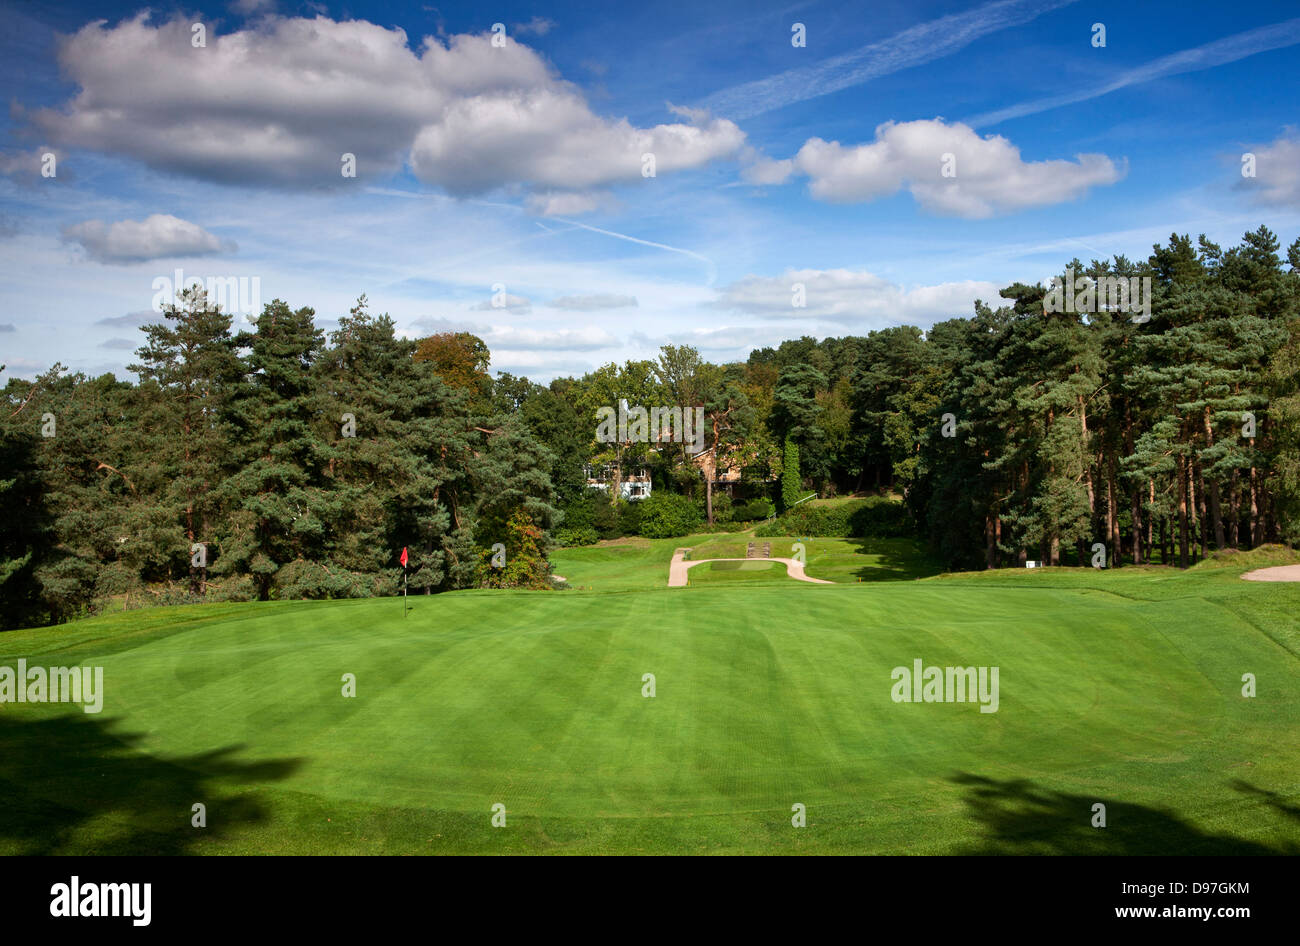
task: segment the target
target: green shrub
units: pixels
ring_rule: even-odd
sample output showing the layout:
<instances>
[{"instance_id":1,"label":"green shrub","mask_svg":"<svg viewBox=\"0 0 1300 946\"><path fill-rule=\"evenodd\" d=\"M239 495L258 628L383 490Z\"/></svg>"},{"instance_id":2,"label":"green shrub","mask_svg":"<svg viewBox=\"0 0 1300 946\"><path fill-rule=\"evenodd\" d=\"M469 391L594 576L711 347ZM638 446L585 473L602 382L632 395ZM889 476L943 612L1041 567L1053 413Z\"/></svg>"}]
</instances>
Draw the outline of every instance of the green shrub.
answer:
<instances>
[{"instance_id":1,"label":"green shrub","mask_svg":"<svg viewBox=\"0 0 1300 946\"><path fill-rule=\"evenodd\" d=\"M599 539L597 532L592 527L580 527L578 528L561 528L555 534L555 540L560 546L565 547L583 546L595 544Z\"/></svg>"},{"instance_id":2,"label":"green shrub","mask_svg":"<svg viewBox=\"0 0 1300 946\"><path fill-rule=\"evenodd\" d=\"M736 522L750 522L765 519L772 515L775 510L774 506L768 499L756 498L748 502L734 507L731 519Z\"/></svg>"},{"instance_id":3,"label":"green shrub","mask_svg":"<svg viewBox=\"0 0 1300 946\"><path fill-rule=\"evenodd\" d=\"M614 539L626 534L621 525L619 505L614 503L607 492L592 490L594 495L593 506L592 526L602 539Z\"/></svg>"},{"instance_id":4,"label":"green shrub","mask_svg":"<svg viewBox=\"0 0 1300 946\"><path fill-rule=\"evenodd\" d=\"M734 509L731 497L724 492L719 491L712 496L712 507L715 523L727 523L732 521L734 517Z\"/></svg>"},{"instance_id":5,"label":"green shrub","mask_svg":"<svg viewBox=\"0 0 1300 946\"><path fill-rule=\"evenodd\" d=\"M883 497L870 498L829 506L821 506L805 503L795 507L772 522L760 526L756 531L756 536L798 536L874 538L905 537L915 534L915 528L906 508L901 502Z\"/></svg>"},{"instance_id":6,"label":"green shrub","mask_svg":"<svg viewBox=\"0 0 1300 946\"><path fill-rule=\"evenodd\" d=\"M781 496L783 509L791 508L803 497L802 478L800 471L800 461L798 444L792 438L787 436L784 446L783 463L783 470L781 480Z\"/></svg>"},{"instance_id":7,"label":"green shrub","mask_svg":"<svg viewBox=\"0 0 1300 946\"><path fill-rule=\"evenodd\" d=\"M699 526L703 518L696 502L685 496L655 491L652 496L638 504L640 511L640 535L649 538L683 537Z\"/></svg>"},{"instance_id":8,"label":"green shrub","mask_svg":"<svg viewBox=\"0 0 1300 946\"><path fill-rule=\"evenodd\" d=\"M617 514L619 535L626 536L640 535L640 526L642 515L642 505L646 500L639 500L635 502L620 502Z\"/></svg>"}]
</instances>

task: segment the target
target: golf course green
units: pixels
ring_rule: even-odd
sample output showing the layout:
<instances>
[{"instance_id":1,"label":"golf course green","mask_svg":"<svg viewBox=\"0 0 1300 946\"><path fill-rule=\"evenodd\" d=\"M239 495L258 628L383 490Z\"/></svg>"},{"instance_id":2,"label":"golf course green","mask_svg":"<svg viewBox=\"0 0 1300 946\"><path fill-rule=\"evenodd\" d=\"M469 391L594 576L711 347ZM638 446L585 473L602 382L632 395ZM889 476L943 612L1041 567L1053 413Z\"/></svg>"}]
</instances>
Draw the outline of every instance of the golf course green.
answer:
<instances>
[{"instance_id":1,"label":"golf course green","mask_svg":"<svg viewBox=\"0 0 1300 946\"><path fill-rule=\"evenodd\" d=\"M1290 551L1246 553L1190 568L1048 569L941 575L909 544L805 538L808 574L837 582L819 586L787 579L783 569L693 569L689 588L667 588L668 561L679 546L698 559L744 554L745 536L700 536L669 540L626 540L553 553L566 591L470 591L411 599L407 615L400 599L220 604L138 610L0 636L0 665L103 666L105 704L98 715L69 704L4 703L0 713L0 853L615 853L1242 853L1300 853L1300 585L1240 581L1249 568L1297 561ZM1000 668L997 712L967 702L894 702L891 670L925 665ZM771 540L773 555L790 555L795 538ZM1245 674L1254 676L1256 695L1243 696ZM1105 806L1105 827L1094 827L1098 803Z\"/></svg>"}]
</instances>

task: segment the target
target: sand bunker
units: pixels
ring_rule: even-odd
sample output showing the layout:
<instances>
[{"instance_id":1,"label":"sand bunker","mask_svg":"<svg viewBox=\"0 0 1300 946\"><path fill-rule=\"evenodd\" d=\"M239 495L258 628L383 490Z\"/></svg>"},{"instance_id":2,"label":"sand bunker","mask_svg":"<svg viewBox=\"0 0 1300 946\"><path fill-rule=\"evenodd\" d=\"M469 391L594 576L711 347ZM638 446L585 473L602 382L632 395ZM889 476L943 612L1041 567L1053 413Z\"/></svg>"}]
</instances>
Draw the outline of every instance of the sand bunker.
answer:
<instances>
[{"instance_id":1,"label":"sand bunker","mask_svg":"<svg viewBox=\"0 0 1300 946\"><path fill-rule=\"evenodd\" d=\"M1241 576L1244 580L1275 582L1295 582L1300 581L1300 565L1287 565L1258 569L1245 573Z\"/></svg>"}]
</instances>

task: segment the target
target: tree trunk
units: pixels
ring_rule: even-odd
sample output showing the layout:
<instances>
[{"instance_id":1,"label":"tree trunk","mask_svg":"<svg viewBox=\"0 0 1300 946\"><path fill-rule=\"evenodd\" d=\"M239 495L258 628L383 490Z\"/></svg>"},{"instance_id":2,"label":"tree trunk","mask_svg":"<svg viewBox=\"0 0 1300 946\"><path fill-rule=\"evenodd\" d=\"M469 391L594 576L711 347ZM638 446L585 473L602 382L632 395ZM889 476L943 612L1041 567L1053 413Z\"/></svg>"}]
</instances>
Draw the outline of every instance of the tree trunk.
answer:
<instances>
[{"instance_id":1,"label":"tree trunk","mask_svg":"<svg viewBox=\"0 0 1300 946\"><path fill-rule=\"evenodd\" d=\"M1209 521L1207 511L1207 492L1202 469L1198 460L1193 462L1196 503L1195 507L1198 519L1198 529L1196 534L1199 542L1199 558L1203 559L1208 555L1209 537Z\"/></svg>"},{"instance_id":2,"label":"tree trunk","mask_svg":"<svg viewBox=\"0 0 1300 946\"><path fill-rule=\"evenodd\" d=\"M1186 569L1189 565L1188 502L1188 475L1186 458L1180 455L1177 466L1178 486L1179 549L1179 557L1180 567Z\"/></svg>"},{"instance_id":3,"label":"tree trunk","mask_svg":"<svg viewBox=\"0 0 1300 946\"><path fill-rule=\"evenodd\" d=\"M1239 547L1240 488L1238 470L1234 468L1231 473L1229 488L1229 505L1228 540L1229 546L1234 549Z\"/></svg>"},{"instance_id":4,"label":"tree trunk","mask_svg":"<svg viewBox=\"0 0 1300 946\"><path fill-rule=\"evenodd\" d=\"M1114 464L1114 456L1110 460L1107 472L1107 502L1109 559L1108 564L1112 567L1117 567L1122 554L1117 503L1118 493Z\"/></svg>"},{"instance_id":5,"label":"tree trunk","mask_svg":"<svg viewBox=\"0 0 1300 946\"><path fill-rule=\"evenodd\" d=\"M1215 544L1217 549L1222 549L1226 547L1225 533L1221 514L1219 488L1218 483L1211 478L1207 497ZM1204 412L1204 428L1208 447L1212 448L1214 444L1213 427L1211 421L1211 409L1207 406Z\"/></svg>"},{"instance_id":6,"label":"tree trunk","mask_svg":"<svg viewBox=\"0 0 1300 946\"><path fill-rule=\"evenodd\" d=\"M1256 468L1252 466L1250 470L1250 536L1251 548L1258 547L1262 542L1262 525L1259 514L1259 497L1258 476Z\"/></svg>"},{"instance_id":7,"label":"tree trunk","mask_svg":"<svg viewBox=\"0 0 1300 946\"><path fill-rule=\"evenodd\" d=\"M1142 565L1141 520L1141 500L1139 488L1134 486L1131 492L1131 506L1130 510L1131 518L1131 552L1134 565Z\"/></svg>"},{"instance_id":8,"label":"tree trunk","mask_svg":"<svg viewBox=\"0 0 1300 946\"><path fill-rule=\"evenodd\" d=\"M1154 546L1154 522L1156 517L1155 496L1154 479L1148 479L1148 492L1150 509L1147 518L1147 530L1146 543L1149 557L1150 551Z\"/></svg>"}]
</instances>

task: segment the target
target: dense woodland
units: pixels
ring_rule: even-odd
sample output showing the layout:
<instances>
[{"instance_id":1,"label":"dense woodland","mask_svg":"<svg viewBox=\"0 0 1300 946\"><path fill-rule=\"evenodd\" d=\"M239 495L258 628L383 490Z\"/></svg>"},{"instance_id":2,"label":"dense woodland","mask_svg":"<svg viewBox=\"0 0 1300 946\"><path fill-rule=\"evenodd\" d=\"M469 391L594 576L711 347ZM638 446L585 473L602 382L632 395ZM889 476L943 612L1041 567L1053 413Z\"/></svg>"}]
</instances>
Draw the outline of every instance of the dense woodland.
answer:
<instances>
[{"instance_id":1,"label":"dense woodland","mask_svg":"<svg viewBox=\"0 0 1300 946\"><path fill-rule=\"evenodd\" d=\"M1011 285L996 308L978 301L971 316L820 341L807 337L752 352L745 363L710 364L688 346L664 346L655 359L614 364L545 386L490 370L490 351L473 334L447 333L415 341L397 336L392 319L370 313L364 297L328 336L314 325L314 311L274 300L245 332L198 292L187 292L144 331L132 370L139 382L67 373L57 365L33 382L9 378L0 407L0 627L62 621L120 604L392 594L402 586L396 552L408 546L411 593L479 586L550 587L546 548L627 534L678 535L697 528L738 529L811 495L870 493L899 497L911 530L950 568L1002 567L1037 558L1049 564L1089 565L1100 542L1110 565L1160 563L1186 567L1211 551L1300 539L1300 239L1281 258L1278 239L1263 226L1229 249L1175 234L1145 261L1070 262L1075 274L1153 277L1151 319L1135 323L1127 312L1045 313L1043 286ZM704 407L706 454L692 458L686 443L598 442L596 411L624 399L631 405ZM651 500L617 504L586 485L586 465L613 480L646 469L655 483ZM726 470L739 478L725 489L713 483ZM506 546L505 567L491 557L495 542Z\"/></svg>"}]
</instances>

